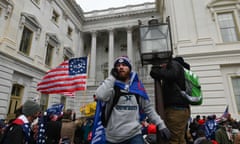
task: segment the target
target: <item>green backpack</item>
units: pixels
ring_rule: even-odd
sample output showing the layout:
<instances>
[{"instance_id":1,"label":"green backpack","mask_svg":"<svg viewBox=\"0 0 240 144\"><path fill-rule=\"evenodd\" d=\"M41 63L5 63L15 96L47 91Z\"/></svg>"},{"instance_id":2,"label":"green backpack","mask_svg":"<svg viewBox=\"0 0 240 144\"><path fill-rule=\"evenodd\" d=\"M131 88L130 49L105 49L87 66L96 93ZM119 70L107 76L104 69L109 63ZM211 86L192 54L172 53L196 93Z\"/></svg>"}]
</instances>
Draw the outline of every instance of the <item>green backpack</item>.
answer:
<instances>
[{"instance_id":1,"label":"green backpack","mask_svg":"<svg viewBox=\"0 0 240 144\"><path fill-rule=\"evenodd\" d=\"M186 91L181 91L182 95L186 98L187 98L187 99L191 105L200 105L202 104L202 100L203 100L201 87L200 85L198 76L191 71L184 68L185 79Z\"/></svg>"}]
</instances>

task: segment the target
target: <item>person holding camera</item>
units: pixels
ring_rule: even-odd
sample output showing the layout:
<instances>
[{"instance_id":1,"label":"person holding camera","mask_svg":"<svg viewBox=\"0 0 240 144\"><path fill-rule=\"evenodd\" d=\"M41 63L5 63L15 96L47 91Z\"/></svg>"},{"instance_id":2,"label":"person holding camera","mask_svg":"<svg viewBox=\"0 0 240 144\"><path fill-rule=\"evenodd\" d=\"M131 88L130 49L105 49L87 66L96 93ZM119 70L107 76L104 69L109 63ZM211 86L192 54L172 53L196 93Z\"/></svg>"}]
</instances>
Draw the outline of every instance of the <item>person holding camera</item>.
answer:
<instances>
[{"instance_id":1,"label":"person holding camera","mask_svg":"<svg viewBox=\"0 0 240 144\"><path fill-rule=\"evenodd\" d=\"M103 81L103 83L97 88L96 93L97 100L102 101L106 103L106 111L102 112L105 116L109 115L109 119L105 126L106 138L107 144L144 144L143 137L141 133L142 126L140 120L140 114L141 108L147 116L157 127L162 139L167 140L171 137L170 131L169 131L164 122L154 109L146 92L143 86L136 73L132 71L132 67L129 60L127 56L122 56L117 58L114 62L114 66L109 77ZM115 102L112 102L117 99L116 105L110 106Z\"/></svg>"}]
</instances>

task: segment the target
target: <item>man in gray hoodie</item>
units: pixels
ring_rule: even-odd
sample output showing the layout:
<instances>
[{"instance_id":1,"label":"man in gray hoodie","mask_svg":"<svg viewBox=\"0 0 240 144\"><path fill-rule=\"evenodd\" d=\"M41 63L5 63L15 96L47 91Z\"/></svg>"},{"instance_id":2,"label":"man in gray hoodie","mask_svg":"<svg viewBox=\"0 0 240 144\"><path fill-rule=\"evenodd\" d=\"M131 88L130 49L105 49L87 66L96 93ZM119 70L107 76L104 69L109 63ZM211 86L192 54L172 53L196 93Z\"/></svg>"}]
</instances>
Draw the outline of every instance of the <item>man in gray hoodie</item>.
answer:
<instances>
[{"instance_id":1,"label":"man in gray hoodie","mask_svg":"<svg viewBox=\"0 0 240 144\"><path fill-rule=\"evenodd\" d=\"M97 88L96 93L97 100L100 100L106 103L106 110L102 113L106 115L104 116L109 116L109 120L107 122L105 131L107 144L145 144L141 132L142 126L140 122L140 110L143 110L144 112L151 121L153 123L157 125L157 129L160 133L161 137L167 141L170 137L170 131L166 127L164 122L161 118L156 112L152 106L144 88L143 85L138 78L136 73L131 71L132 66L128 57L123 56L118 58L114 61L114 67L111 71L111 75L106 79L105 79L101 85ZM114 98L118 100L114 106L113 104Z\"/></svg>"}]
</instances>

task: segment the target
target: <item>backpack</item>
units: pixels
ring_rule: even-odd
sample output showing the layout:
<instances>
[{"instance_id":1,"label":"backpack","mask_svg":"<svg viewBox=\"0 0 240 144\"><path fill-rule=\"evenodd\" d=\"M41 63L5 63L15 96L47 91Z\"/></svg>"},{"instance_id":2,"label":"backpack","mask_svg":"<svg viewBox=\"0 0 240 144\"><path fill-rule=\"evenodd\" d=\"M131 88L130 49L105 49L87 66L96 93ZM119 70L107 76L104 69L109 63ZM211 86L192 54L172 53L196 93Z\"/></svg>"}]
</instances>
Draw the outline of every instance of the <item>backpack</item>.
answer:
<instances>
[{"instance_id":1,"label":"backpack","mask_svg":"<svg viewBox=\"0 0 240 144\"><path fill-rule=\"evenodd\" d=\"M202 103L203 98L202 96L202 92L198 76L191 71L184 68L185 82L186 89L185 91L181 91L182 95L186 98L187 98L187 99L191 105L201 105Z\"/></svg>"},{"instance_id":2,"label":"backpack","mask_svg":"<svg viewBox=\"0 0 240 144\"><path fill-rule=\"evenodd\" d=\"M113 101L111 105L108 107L110 107L110 111L108 112L106 116L105 115L105 111L107 110L106 105L105 103L103 107L102 106L102 111L101 118L102 124L105 128L107 125L112 112L113 107L117 104L118 101L121 96L117 94L116 94L113 99ZM144 117L145 114L141 108L139 108L140 120L144 118L141 117ZM139 97L141 96L137 95L134 94L136 98L137 102L138 106L139 104ZM116 91L117 93L120 91ZM114 88L115 90L117 89L115 88Z\"/></svg>"}]
</instances>

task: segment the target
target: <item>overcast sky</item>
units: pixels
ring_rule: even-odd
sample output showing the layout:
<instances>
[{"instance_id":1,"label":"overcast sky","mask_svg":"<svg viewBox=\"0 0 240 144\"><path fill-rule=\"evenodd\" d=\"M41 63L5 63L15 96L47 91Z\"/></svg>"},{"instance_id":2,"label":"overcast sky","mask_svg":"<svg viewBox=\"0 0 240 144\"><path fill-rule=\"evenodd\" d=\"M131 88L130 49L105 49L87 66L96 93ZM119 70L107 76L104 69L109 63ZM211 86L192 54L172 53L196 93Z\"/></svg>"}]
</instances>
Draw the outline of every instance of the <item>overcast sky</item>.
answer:
<instances>
[{"instance_id":1,"label":"overcast sky","mask_svg":"<svg viewBox=\"0 0 240 144\"><path fill-rule=\"evenodd\" d=\"M119 7L127 5L131 5L140 4L147 2L155 2L155 0L76 0L76 2L80 5L84 12L92 11L93 10L99 10L106 9L114 7Z\"/></svg>"}]
</instances>

